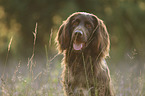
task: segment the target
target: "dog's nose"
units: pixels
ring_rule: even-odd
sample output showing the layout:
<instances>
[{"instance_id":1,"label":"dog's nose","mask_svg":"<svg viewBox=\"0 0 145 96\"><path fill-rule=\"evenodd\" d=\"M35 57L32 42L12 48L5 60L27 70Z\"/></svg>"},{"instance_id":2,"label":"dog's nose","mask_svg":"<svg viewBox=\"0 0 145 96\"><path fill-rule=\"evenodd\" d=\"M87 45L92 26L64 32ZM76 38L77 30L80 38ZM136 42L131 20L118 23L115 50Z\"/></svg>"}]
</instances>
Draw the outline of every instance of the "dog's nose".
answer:
<instances>
[{"instance_id":1,"label":"dog's nose","mask_svg":"<svg viewBox=\"0 0 145 96\"><path fill-rule=\"evenodd\" d=\"M83 32L79 30L76 30L74 35L78 37L82 37L83 36Z\"/></svg>"}]
</instances>

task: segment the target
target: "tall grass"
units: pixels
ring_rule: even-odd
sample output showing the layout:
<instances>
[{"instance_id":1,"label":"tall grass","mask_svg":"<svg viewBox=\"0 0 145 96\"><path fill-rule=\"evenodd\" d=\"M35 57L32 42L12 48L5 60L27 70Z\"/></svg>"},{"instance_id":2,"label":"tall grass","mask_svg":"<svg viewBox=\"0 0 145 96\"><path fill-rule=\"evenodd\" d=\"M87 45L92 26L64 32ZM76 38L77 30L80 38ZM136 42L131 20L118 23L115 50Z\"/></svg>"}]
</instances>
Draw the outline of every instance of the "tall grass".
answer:
<instances>
[{"instance_id":1,"label":"tall grass","mask_svg":"<svg viewBox=\"0 0 145 96\"><path fill-rule=\"evenodd\" d=\"M117 96L145 96L145 74L143 73L139 73L141 74L137 76L132 74L133 72L134 74L134 72L130 70L129 69L125 75L124 73L122 74L121 72L117 72L114 74L112 76L113 81L112 81L114 85L115 91Z\"/></svg>"},{"instance_id":2,"label":"tall grass","mask_svg":"<svg viewBox=\"0 0 145 96\"><path fill-rule=\"evenodd\" d=\"M56 72L51 72L48 70L49 64L47 48L45 48L46 50L46 57L47 59L46 64L46 68L38 68L37 71L35 72L34 73L35 69L36 71L35 66L40 66L35 64L37 63L34 61L35 55L35 48L37 36L37 24L36 22L35 30L33 33L34 38L33 47L32 55L29 59L28 57L28 62L26 67L23 66L23 64L21 64L21 60L18 64L15 68L15 69L12 75L8 74L6 74L8 70L7 71L6 64L7 66L8 57L13 38L12 37L8 46L8 52L6 57L5 66L3 70L3 74L0 78L0 96L63 96L62 87L60 83L60 74L58 74L60 70L53 70ZM53 60L55 58L54 56Z\"/></svg>"},{"instance_id":3,"label":"tall grass","mask_svg":"<svg viewBox=\"0 0 145 96\"><path fill-rule=\"evenodd\" d=\"M11 43L12 45L13 36L10 40L10 42L8 45L8 51L5 62L5 67L3 68L3 72L1 77L0 75L0 96L63 96L63 92L62 87L60 81L61 83L60 73L61 75L61 67L59 67L55 65L60 65L61 60L55 59L58 54L53 57L53 58L49 60L47 46L45 46L46 56L46 66L45 68L41 67L41 64L38 65L36 61L35 63L34 57L35 59L35 48L37 36L37 24L36 22L35 30L33 33L34 38L32 55L28 60L27 66L24 66L23 62L19 61L17 65L17 66L11 66L11 68L7 68L6 65L7 65L8 57L10 51ZM117 96L145 96L145 75L144 73L140 73L138 76L134 76L132 73L134 72L131 70L126 73L126 76L120 72L116 71L116 72L111 74L112 79L112 83L113 83L116 95ZM50 63L51 65L52 61L55 61L54 68L51 68ZM15 70L11 73L10 69L13 67L14 68L15 67ZM52 31L50 36L51 38L52 36ZM86 66L84 62L84 69L85 67ZM49 46L51 45L49 42ZM86 80L88 80L87 78L86 76ZM90 61L91 63L91 58Z\"/></svg>"}]
</instances>

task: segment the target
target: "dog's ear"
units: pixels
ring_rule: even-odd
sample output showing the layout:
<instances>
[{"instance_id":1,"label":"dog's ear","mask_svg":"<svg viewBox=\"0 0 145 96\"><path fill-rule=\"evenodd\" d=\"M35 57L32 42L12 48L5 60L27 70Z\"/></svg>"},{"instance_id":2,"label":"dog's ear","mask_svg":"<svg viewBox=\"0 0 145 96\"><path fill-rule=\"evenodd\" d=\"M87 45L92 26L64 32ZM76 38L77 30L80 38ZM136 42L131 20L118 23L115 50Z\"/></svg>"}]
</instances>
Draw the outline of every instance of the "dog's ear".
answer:
<instances>
[{"instance_id":1,"label":"dog's ear","mask_svg":"<svg viewBox=\"0 0 145 96\"><path fill-rule=\"evenodd\" d=\"M69 27L69 23L68 25L66 20L64 23L63 21L63 23L60 27L58 31L56 39L58 47L59 52L63 52L65 50L69 47L70 39Z\"/></svg>"},{"instance_id":2,"label":"dog's ear","mask_svg":"<svg viewBox=\"0 0 145 96\"><path fill-rule=\"evenodd\" d=\"M94 31L93 38L94 36L93 44L94 48L97 48L95 53L104 58L107 56L109 56L109 52L110 44L109 35L106 27L103 21L96 16L94 14L93 19L94 17L94 23L95 27L93 33Z\"/></svg>"},{"instance_id":3,"label":"dog's ear","mask_svg":"<svg viewBox=\"0 0 145 96\"><path fill-rule=\"evenodd\" d=\"M100 44L100 49L102 52L102 54L104 57L109 56L110 42L109 36L106 26L102 20L99 20L99 24L100 22L99 27L99 32L98 32L100 36L100 41L101 39Z\"/></svg>"},{"instance_id":4,"label":"dog's ear","mask_svg":"<svg viewBox=\"0 0 145 96\"><path fill-rule=\"evenodd\" d=\"M59 52L63 52L63 51L68 49L69 47L70 49L71 35L72 35L71 30L71 23L73 18L77 15L79 14L77 13L75 13L71 15L67 18L67 20L63 22L63 23L60 27L58 31L56 39L58 47Z\"/></svg>"},{"instance_id":5,"label":"dog's ear","mask_svg":"<svg viewBox=\"0 0 145 96\"><path fill-rule=\"evenodd\" d=\"M70 15L67 19L67 20L63 22L63 23L60 27L58 31L56 39L58 46L58 48L59 52L63 52L63 51L68 49L70 47L71 37L71 33L72 35L71 30L71 26L72 18L78 14L77 13Z\"/></svg>"}]
</instances>

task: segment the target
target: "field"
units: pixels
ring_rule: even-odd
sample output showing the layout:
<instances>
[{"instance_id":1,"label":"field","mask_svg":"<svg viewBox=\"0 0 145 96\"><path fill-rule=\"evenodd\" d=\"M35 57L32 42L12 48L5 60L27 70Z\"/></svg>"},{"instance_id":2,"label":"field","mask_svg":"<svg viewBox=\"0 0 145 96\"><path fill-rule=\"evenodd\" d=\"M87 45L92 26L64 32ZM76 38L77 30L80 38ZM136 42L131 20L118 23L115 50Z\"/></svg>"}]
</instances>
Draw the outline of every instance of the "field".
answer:
<instances>
[{"instance_id":1,"label":"field","mask_svg":"<svg viewBox=\"0 0 145 96\"><path fill-rule=\"evenodd\" d=\"M61 63L62 55L57 54L51 57L48 57L48 53L46 49L46 58L39 60L39 58L35 58L35 46L37 31L37 25L33 34L34 36L34 42L32 56L29 57L31 58L28 58L27 62L19 61L10 61L8 57L12 41L12 37L8 46L8 51L6 59L4 66L0 66L0 96L63 96L63 89L61 83L61 70L62 72ZM110 62L109 65L108 63L111 73L112 83L114 87L114 90L116 94L116 96L145 96L145 75L144 71L140 70L139 69L132 58L131 57L128 61L124 61L117 65L121 65L119 66L111 66ZM124 64L121 66L122 63L126 63Z\"/></svg>"}]
</instances>

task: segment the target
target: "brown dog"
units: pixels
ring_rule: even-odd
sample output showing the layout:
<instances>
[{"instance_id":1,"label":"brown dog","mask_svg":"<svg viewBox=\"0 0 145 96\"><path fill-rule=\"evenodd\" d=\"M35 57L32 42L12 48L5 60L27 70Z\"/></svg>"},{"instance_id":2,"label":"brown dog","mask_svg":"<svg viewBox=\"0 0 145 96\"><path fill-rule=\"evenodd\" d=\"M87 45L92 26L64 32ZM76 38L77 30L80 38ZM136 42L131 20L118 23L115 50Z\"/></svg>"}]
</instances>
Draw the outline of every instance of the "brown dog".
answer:
<instances>
[{"instance_id":1,"label":"brown dog","mask_svg":"<svg viewBox=\"0 0 145 96\"><path fill-rule=\"evenodd\" d=\"M60 27L56 38L59 52L63 52L64 56L63 63L63 67L64 67L62 75L62 79L64 90L66 96L114 96L112 92L112 90L110 86L110 75L108 67L105 61L106 56L110 55L109 54L109 50L110 44L109 36L106 27L103 22L102 20L101 20L96 16L92 14L84 12L76 12L67 18L67 19Z\"/></svg>"}]
</instances>

